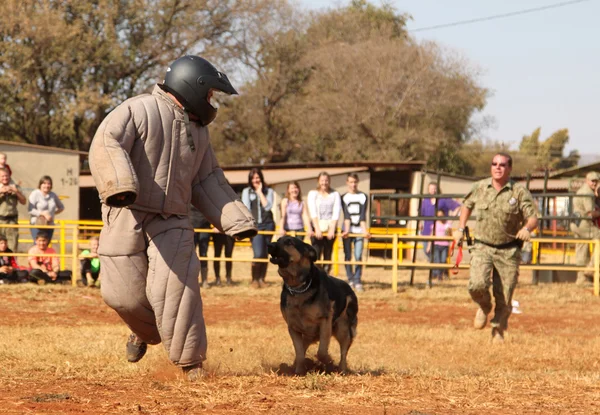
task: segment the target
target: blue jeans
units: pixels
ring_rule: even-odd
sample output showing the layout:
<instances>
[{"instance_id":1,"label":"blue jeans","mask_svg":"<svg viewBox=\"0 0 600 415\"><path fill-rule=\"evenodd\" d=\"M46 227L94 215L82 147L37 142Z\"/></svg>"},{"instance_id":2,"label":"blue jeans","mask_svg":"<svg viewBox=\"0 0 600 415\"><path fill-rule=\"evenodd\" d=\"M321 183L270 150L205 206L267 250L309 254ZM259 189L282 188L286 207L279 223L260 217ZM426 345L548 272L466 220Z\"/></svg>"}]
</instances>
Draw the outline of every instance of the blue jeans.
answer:
<instances>
[{"instance_id":1,"label":"blue jeans","mask_svg":"<svg viewBox=\"0 0 600 415\"><path fill-rule=\"evenodd\" d=\"M356 261L362 261L362 256L364 241L364 237L349 237L344 239L343 240L343 244L345 257L345 261L349 261L352 260L352 244L354 244L354 257ZM355 265L354 272L352 264L346 264L345 266L347 277L349 282L356 284L361 284L362 269L362 265Z\"/></svg>"},{"instance_id":2,"label":"blue jeans","mask_svg":"<svg viewBox=\"0 0 600 415\"><path fill-rule=\"evenodd\" d=\"M445 264L447 261L449 246L445 245L443 246L434 244L433 259L433 263L441 263ZM432 276L434 277L441 278L444 274L448 273L446 269L432 269Z\"/></svg>"},{"instance_id":3,"label":"blue jeans","mask_svg":"<svg viewBox=\"0 0 600 415\"><path fill-rule=\"evenodd\" d=\"M258 234L252 238L251 242L254 256L254 258L268 258L267 244L272 240L272 235L262 235ZM267 222L269 223L258 224L257 229L260 231L273 231L275 228L275 224L272 222Z\"/></svg>"}]
</instances>

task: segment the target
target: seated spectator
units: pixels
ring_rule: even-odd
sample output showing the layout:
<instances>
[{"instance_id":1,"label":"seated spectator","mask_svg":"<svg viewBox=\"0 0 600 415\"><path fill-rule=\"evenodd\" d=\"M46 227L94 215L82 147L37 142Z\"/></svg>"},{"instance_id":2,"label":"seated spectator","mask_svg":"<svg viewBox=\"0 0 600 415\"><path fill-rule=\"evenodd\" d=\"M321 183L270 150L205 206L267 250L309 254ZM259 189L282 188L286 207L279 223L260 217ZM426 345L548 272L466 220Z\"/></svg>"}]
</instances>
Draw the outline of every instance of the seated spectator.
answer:
<instances>
[{"instance_id":1,"label":"seated spectator","mask_svg":"<svg viewBox=\"0 0 600 415\"><path fill-rule=\"evenodd\" d=\"M18 266L16 262L15 257L7 254L13 253L13 251L8 248L8 242L6 236L0 233L0 284L9 283L14 283L19 281L19 275L17 274Z\"/></svg>"},{"instance_id":2,"label":"seated spectator","mask_svg":"<svg viewBox=\"0 0 600 415\"><path fill-rule=\"evenodd\" d=\"M84 286L95 287L100 287L100 261L98 256L99 238L94 236L89 239L89 248L81 252L81 281Z\"/></svg>"},{"instance_id":3,"label":"seated spectator","mask_svg":"<svg viewBox=\"0 0 600 415\"><path fill-rule=\"evenodd\" d=\"M428 256L430 255L432 245L433 247L433 263L440 263L445 264L447 261L450 241L429 241L426 245L426 252ZM446 237L452 235L451 223L446 220L439 220L435 228L435 237ZM443 268L432 270L432 277L441 280L448 277L448 270ZM442 217L446 216L445 212L441 209L437 211L437 217Z\"/></svg>"},{"instance_id":4,"label":"seated spectator","mask_svg":"<svg viewBox=\"0 0 600 415\"><path fill-rule=\"evenodd\" d=\"M44 176L39 180L38 188L31 192L29 199L29 205L30 223L33 225L54 225L54 220L55 216L64 210L64 206L55 193L51 191L53 184L50 176ZM54 229L43 229L47 236L50 242L54 233ZM41 229L31 228L31 233L34 240Z\"/></svg>"},{"instance_id":5,"label":"seated spectator","mask_svg":"<svg viewBox=\"0 0 600 415\"><path fill-rule=\"evenodd\" d=\"M39 284L52 283L71 280L71 271L61 271L59 268L59 261L58 257L45 256L57 253L53 248L48 247L49 241L49 236L45 231L40 231L36 234L35 245L30 248L28 252L29 256L28 258L30 269L29 276L29 280Z\"/></svg>"},{"instance_id":6,"label":"seated spectator","mask_svg":"<svg viewBox=\"0 0 600 415\"><path fill-rule=\"evenodd\" d=\"M231 258L235 244L234 238L218 231L215 227L213 235L214 258L220 258L224 247L225 258ZM226 279L226 285L232 285L232 275L233 261L225 261ZM216 280L215 285L219 286L221 285L220 272L221 265L219 260L212 261Z\"/></svg>"}]
</instances>

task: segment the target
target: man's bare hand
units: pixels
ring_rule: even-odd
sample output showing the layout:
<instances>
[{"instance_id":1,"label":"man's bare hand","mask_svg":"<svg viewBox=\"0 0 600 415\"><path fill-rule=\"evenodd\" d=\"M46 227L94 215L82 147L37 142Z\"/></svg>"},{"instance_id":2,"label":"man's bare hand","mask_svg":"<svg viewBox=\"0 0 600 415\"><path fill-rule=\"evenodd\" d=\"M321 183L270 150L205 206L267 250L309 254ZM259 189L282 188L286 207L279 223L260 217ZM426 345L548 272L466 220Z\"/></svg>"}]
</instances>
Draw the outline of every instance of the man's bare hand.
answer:
<instances>
[{"instance_id":1,"label":"man's bare hand","mask_svg":"<svg viewBox=\"0 0 600 415\"><path fill-rule=\"evenodd\" d=\"M530 241L531 238L531 234L529 230L525 227L524 227L516 234L516 238L523 241L527 242Z\"/></svg>"}]
</instances>

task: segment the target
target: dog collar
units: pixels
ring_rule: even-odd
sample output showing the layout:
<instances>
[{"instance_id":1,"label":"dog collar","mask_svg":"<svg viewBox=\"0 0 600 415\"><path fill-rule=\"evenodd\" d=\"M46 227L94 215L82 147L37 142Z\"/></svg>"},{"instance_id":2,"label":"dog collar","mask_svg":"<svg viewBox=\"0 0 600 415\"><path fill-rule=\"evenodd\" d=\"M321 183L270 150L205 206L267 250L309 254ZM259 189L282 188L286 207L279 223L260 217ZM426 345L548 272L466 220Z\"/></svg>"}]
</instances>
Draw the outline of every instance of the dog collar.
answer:
<instances>
[{"instance_id":1,"label":"dog collar","mask_svg":"<svg viewBox=\"0 0 600 415\"><path fill-rule=\"evenodd\" d=\"M308 282L308 283L305 288L301 289L295 289L291 287L285 283L284 284L287 289L290 293L291 295L295 295L304 293L305 292L310 288L312 280L310 279Z\"/></svg>"}]
</instances>

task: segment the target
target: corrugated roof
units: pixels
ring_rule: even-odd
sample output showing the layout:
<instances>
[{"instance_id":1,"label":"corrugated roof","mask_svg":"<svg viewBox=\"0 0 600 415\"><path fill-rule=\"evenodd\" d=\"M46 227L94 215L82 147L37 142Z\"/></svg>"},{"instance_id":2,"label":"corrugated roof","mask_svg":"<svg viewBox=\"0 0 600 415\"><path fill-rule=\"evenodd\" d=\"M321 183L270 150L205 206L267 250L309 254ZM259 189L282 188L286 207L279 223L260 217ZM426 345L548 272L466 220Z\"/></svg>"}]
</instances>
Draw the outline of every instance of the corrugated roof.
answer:
<instances>
[{"instance_id":1,"label":"corrugated roof","mask_svg":"<svg viewBox=\"0 0 600 415\"><path fill-rule=\"evenodd\" d=\"M572 179L548 179L547 185L546 187L547 191L570 191ZM542 192L544 189L544 179L531 179L529 183L529 190L536 192ZM519 180L518 182L526 186L526 180Z\"/></svg>"},{"instance_id":2,"label":"corrugated roof","mask_svg":"<svg viewBox=\"0 0 600 415\"><path fill-rule=\"evenodd\" d=\"M83 151L68 149L50 146L37 145L33 144L17 142L12 141L0 140L0 145L8 145L20 147L39 149L41 150L58 152L75 154L82 155L86 155L89 153Z\"/></svg>"}]
</instances>

